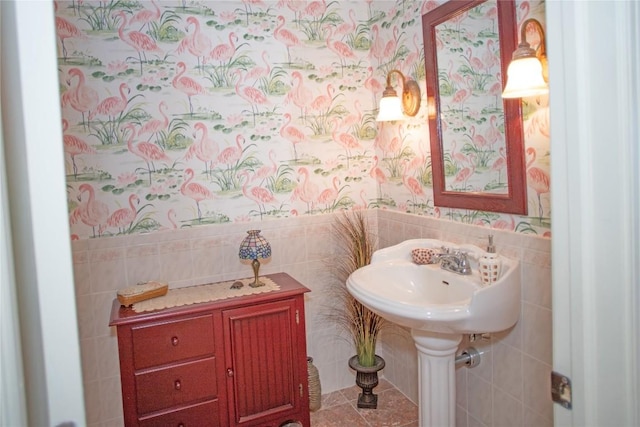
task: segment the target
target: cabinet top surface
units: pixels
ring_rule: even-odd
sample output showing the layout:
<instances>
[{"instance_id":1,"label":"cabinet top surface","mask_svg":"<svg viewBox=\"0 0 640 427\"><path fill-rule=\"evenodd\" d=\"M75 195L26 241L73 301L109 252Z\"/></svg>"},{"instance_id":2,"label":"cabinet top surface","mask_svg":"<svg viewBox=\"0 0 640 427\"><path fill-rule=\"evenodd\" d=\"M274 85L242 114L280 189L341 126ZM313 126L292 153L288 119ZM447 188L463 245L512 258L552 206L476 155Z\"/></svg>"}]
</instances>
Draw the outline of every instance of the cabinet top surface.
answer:
<instances>
[{"instance_id":1,"label":"cabinet top surface","mask_svg":"<svg viewBox=\"0 0 640 427\"><path fill-rule=\"evenodd\" d=\"M273 300L286 298L302 294L311 291L295 279L286 273L276 273L263 276L269 278L279 285L280 289L264 293L243 296L239 296L226 299L181 306L146 312L135 312L131 307L122 307L117 298L113 301L110 319L109 326L116 326L148 320L154 320L172 316L178 313L182 315L226 308L232 306L256 304Z\"/></svg>"}]
</instances>

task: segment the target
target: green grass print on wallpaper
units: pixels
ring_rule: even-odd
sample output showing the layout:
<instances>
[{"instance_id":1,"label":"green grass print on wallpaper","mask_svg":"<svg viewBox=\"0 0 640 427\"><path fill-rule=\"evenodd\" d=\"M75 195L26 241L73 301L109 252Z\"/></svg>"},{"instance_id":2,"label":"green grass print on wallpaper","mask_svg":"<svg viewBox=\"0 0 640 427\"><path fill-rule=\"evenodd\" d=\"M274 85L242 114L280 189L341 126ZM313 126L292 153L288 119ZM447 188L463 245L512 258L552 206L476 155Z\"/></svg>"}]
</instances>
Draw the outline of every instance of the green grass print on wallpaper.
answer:
<instances>
[{"instance_id":1,"label":"green grass print on wallpaper","mask_svg":"<svg viewBox=\"0 0 640 427\"><path fill-rule=\"evenodd\" d=\"M242 221L256 221L300 215L316 215L354 207L385 208L530 233L548 233L550 211L548 194L529 189L529 217L440 209L433 204L426 109L403 123L379 125L374 120L388 70L397 68L418 81L425 97L424 54L419 16L431 7L431 2L414 1L380 2L336 1L297 2L287 1L112 1L56 1L56 20L62 109L71 234L82 239ZM537 157L530 165L548 173L548 135L531 124L544 122L546 106L526 106L525 138ZM535 2L518 2L520 14L543 14L543 6Z\"/></svg>"}]
</instances>

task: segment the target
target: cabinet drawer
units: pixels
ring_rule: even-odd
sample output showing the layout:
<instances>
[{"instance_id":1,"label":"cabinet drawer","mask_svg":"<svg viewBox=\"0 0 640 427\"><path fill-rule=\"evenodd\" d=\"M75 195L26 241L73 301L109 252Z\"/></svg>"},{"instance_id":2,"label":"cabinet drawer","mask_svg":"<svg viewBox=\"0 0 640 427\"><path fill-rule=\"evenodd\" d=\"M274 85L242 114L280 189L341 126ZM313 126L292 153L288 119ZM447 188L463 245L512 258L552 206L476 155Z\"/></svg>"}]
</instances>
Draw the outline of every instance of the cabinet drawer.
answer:
<instances>
[{"instance_id":1,"label":"cabinet drawer","mask_svg":"<svg viewBox=\"0 0 640 427\"><path fill-rule=\"evenodd\" d=\"M132 327L132 333L134 364L136 370L189 358L214 354L213 317L209 315L195 317L174 321Z\"/></svg>"},{"instance_id":2,"label":"cabinet drawer","mask_svg":"<svg viewBox=\"0 0 640 427\"><path fill-rule=\"evenodd\" d=\"M219 416L219 402L214 400L172 412L140 420L139 427L169 427L173 426L178 427L220 427Z\"/></svg>"},{"instance_id":3,"label":"cabinet drawer","mask_svg":"<svg viewBox=\"0 0 640 427\"><path fill-rule=\"evenodd\" d=\"M215 375L215 357L207 359L185 363L166 368L136 374L137 414L143 414L158 410L188 403L193 401L213 399L217 396L217 389Z\"/></svg>"}]
</instances>

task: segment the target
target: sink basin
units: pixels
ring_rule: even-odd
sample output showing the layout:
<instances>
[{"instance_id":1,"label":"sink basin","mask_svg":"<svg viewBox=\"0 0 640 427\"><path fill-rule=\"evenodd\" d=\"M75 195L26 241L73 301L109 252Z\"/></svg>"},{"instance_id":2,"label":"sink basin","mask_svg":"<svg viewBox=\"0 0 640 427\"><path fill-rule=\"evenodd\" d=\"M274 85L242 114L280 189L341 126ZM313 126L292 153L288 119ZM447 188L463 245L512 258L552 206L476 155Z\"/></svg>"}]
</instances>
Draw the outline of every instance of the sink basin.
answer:
<instances>
[{"instance_id":1,"label":"sink basin","mask_svg":"<svg viewBox=\"0 0 640 427\"><path fill-rule=\"evenodd\" d=\"M482 333L497 332L511 327L519 318L521 294L519 262L500 256L502 268L499 279L492 284L483 287L478 271L478 259L485 252L474 245L456 245L433 239L411 239L394 246L375 251L370 264L353 272L347 280L347 290L361 303L387 320L414 330L451 334ZM438 250L443 246L467 252L471 263L472 275L462 275L441 269L440 264L417 265L412 261L411 250L417 248L433 248Z\"/></svg>"},{"instance_id":2,"label":"sink basin","mask_svg":"<svg viewBox=\"0 0 640 427\"><path fill-rule=\"evenodd\" d=\"M359 302L384 318L402 326L409 327L418 352L419 384L419 426L425 427L455 426L456 399L455 394L455 356L463 334L497 332L511 327L518 320L521 302L520 266L518 261L499 256L501 264L501 272L497 282L483 286L478 271L478 260L485 252L473 245L456 245L434 239L413 239L375 252L370 264L353 272L347 280L347 289ZM467 252L472 270L471 275L462 275L442 269L440 264L415 264L410 253L417 248L431 248L439 250L442 246Z\"/></svg>"}]
</instances>

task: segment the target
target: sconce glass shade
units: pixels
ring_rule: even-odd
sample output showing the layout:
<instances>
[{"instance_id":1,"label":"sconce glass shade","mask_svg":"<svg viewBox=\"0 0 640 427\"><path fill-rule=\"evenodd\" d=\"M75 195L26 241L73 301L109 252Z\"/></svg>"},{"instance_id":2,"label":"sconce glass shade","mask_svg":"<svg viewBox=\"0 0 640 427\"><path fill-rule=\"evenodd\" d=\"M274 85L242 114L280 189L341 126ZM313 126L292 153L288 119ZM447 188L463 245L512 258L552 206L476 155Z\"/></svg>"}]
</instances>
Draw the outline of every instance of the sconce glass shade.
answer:
<instances>
[{"instance_id":1,"label":"sconce glass shade","mask_svg":"<svg viewBox=\"0 0 640 427\"><path fill-rule=\"evenodd\" d=\"M416 115L419 109L421 101L421 95L419 86L414 80L407 78L398 70L394 69L389 72L387 76L387 84L380 101L379 112L376 121L388 121L405 120L405 115L412 117ZM399 75L402 85L402 99L399 98L396 92L391 85L391 75L395 73Z\"/></svg>"},{"instance_id":2,"label":"sconce glass shade","mask_svg":"<svg viewBox=\"0 0 640 427\"><path fill-rule=\"evenodd\" d=\"M548 86L543 77L543 70L541 62L536 56L512 60L508 67L507 74L508 80L502 95L503 98L516 98L536 96L548 93Z\"/></svg>"},{"instance_id":3,"label":"sconce glass shade","mask_svg":"<svg viewBox=\"0 0 640 427\"><path fill-rule=\"evenodd\" d=\"M252 260L251 264L254 272L254 282L250 283L249 286L254 287L262 286L265 284L258 279L260 263L257 259L265 259L271 257L271 247L268 241L264 237L260 235L260 230L249 230L247 235L241 243L239 251L239 258L242 260Z\"/></svg>"},{"instance_id":4,"label":"sconce glass shade","mask_svg":"<svg viewBox=\"0 0 640 427\"><path fill-rule=\"evenodd\" d=\"M397 95L392 96L384 96L380 101L379 112L376 121L389 121L404 120L405 117L402 111L402 107L400 99Z\"/></svg>"}]
</instances>

